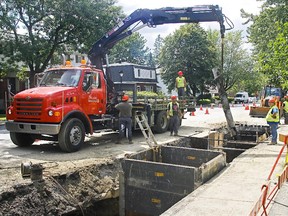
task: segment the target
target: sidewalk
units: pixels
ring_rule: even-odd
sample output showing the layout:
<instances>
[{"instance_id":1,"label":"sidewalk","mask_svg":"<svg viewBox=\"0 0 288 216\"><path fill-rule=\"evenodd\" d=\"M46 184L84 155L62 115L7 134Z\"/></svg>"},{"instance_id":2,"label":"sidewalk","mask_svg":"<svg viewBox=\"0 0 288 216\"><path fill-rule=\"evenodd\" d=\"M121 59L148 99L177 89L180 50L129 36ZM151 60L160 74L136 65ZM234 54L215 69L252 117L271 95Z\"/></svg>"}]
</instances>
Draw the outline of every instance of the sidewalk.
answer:
<instances>
[{"instance_id":1,"label":"sidewalk","mask_svg":"<svg viewBox=\"0 0 288 216\"><path fill-rule=\"evenodd\" d=\"M288 183L286 182L282 187L278 193L276 197L272 202L272 206L270 211L269 212L269 216L281 216L288 215Z\"/></svg>"},{"instance_id":2,"label":"sidewalk","mask_svg":"<svg viewBox=\"0 0 288 216\"><path fill-rule=\"evenodd\" d=\"M229 164L229 166L216 176L170 208L161 215L164 216L209 216L213 215L218 216L238 216L249 215L256 201L259 199L262 185L265 184L274 163L284 143L280 143L276 145L268 145L269 141L258 144L256 147L249 149ZM270 204L271 215L273 216L280 215L288 215L288 200L287 196L288 192L287 182L277 195L272 207L272 209ZM277 182L277 174L281 173L285 164L286 148L271 178L273 187ZM281 128L287 130L287 126L280 125ZM281 209L277 207L281 205Z\"/></svg>"}]
</instances>

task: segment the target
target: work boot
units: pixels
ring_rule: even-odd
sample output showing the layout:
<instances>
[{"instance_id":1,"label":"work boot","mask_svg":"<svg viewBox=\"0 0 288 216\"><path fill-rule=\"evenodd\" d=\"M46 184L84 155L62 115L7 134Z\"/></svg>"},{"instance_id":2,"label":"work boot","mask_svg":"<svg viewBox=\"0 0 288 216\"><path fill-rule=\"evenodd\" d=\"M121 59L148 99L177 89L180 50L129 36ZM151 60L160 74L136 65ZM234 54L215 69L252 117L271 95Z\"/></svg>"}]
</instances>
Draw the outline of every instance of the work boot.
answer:
<instances>
[{"instance_id":1,"label":"work boot","mask_svg":"<svg viewBox=\"0 0 288 216\"><path fill-rule=\"evenodd\" d=\"M173 136L173 132L170 132L170 136Z\"/></svg>"},{"instance_id":2,"label":"work boot","mask_svg":"<svg viewBox=\"0 0 288 216\"><path fill-rule=\"evenodd\" d=\"M269 144L272 145L276 145L278 143L276 142L271 141Z\"/></svg>"},{"instance_id":3,"label":"work boot","mask_svg":"<svg viewBox=\"0 0 288 216\"><path fill-rule=\"evenodd\" d=\"M129 140L129 144L133 144L133 141L131 140Z\"/></svg>"},{"instance_id":4,"label":"work boot","mask_svg":"<svg viewBox=\"0 0 288 216\"><path fill-rule=\"evenodd\" d=\"M174 133L174 136L178 136L178 133Z\"/></svg>"},{"instance_id":5,"label":"work boot","mask_svg":"<svg viewBox=\"0 0 288 216\"><path fill-rule=\"evenodd\" d=\"M115 143L116 144L121 144L121 141L120 140L116 140Z\"/></svg>"}]
</instances>

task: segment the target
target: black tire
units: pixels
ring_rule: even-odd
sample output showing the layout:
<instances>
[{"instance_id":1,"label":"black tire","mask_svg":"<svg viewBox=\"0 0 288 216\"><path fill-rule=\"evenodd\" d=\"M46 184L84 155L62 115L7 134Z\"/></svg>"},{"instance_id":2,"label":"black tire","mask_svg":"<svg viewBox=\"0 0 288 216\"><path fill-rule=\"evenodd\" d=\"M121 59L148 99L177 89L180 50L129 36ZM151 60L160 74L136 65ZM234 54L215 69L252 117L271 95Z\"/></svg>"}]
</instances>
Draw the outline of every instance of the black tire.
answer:
<instances>
[{"instance_id":1,"label":"black tire","mask_svg":"<svg viewBox=\"0 0 288 216\"><path fill-rule=\"evenodd\" d=\"M10 137L13 143L18 146L21 147L26 147L30 146L34 143L35 139L36 138L33 138L31 134L23 133L10 132Z\"/></svg>"},{"instance_id":2,"label":"black tire","mask_svg":"<svg viewBox=\"0 0 288 216\"><path fill-rule=\"evenodd\" d=\"M160 112L159 112L157 116L155 118L155 123L153 129L154 132L159 133L163 133L167 131L169 124L169 122L167 118L167 113L166 111L162 111Z\"/></svg>"},{"instance_id":3,"label":"black tire","mask_svg":"<svg viewBox=\"0 0 288 216\"><path fill-rule=\"evenodd\" d=\"M85 134L85 129L83 124L79 119L75 118L71 118L64 122L61 128L58 138L59 145L62 150L66 152L74 152L79 150L84 142Z\"/></svg>"}]
</instances>

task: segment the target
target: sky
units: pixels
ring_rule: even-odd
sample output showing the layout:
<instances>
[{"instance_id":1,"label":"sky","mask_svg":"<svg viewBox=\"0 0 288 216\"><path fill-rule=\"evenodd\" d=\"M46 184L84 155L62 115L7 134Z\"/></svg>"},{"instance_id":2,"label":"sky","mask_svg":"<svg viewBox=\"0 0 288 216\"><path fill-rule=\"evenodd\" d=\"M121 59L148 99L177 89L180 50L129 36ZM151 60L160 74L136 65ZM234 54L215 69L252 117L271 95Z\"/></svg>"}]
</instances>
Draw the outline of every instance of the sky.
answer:
<instances>
[{"instance_id":1,"label":"sky","mask_svg":"<svg viewBox=\"0 0 288 216\"><path fill-rule=\"evenodd\" d=\"M134 11L138 9L158 9L164 7L177 7L175 8L184 7L191 7L197 5L219 5L222 9L222 13L231 20L234 24L234 29L231 31L238 30L243 30L243 37L246 37L246 33L247 25L242 25L246 20L241 17L240 9L243 8L246 12L255 14L259 14L260 10L261 2L254 0L118 0L117 5L122 6L124 13L128 16ZM156 38L159 34L163 38L172 33L181 26L178 24L165 24L153 28L145 27L138 32L147 40L147 46L152 49ZM219 29L219 23L215 22L207 22L199 24L204 28L207 29L209 28L214 29ZM225 26L227 27L227 23Z\"/></svg>"}]
</instances>

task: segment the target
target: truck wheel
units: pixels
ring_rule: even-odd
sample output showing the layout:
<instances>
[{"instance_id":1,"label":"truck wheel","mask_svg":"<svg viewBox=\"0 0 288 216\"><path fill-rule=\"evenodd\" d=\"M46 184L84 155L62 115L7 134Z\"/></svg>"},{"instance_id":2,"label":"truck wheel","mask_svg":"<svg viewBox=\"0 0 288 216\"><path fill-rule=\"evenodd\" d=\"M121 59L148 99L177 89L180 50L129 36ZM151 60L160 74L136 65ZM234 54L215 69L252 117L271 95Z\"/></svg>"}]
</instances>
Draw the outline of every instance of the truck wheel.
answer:
<instances>
[{"instance_id":1,"label":"truck wheel","mask_svg":"<svg viewBox=\"0 0 288 216\"><path fill-rule=\"evenodd\" d=\"M10 137L13 143L18 146L21 147L26 147L30 146L34 143L35 139L36 138L33 138L30 134L22 133L10 132Z\"/></svg>"},{"instance_id":2,"label":"truck wheel","mask_svg":"<svg viewBox=\"0 0 288 216\"><path fill-rule=\"evenodd\" d=\"M59 145L62 150L66 152L74 152L79 150L81 146L84 141L85 133L84 125L83 124L79 119L75 118L70 118L72 119L69 119L65 122L64 123L61 128L58 139Z\"/></svg>"},{"instance_id":3,"label":"truck wheel","mask_svg":"<svg viewBox=\"0 0 288 216\"><path fill-rule=\"evenodd\" d=\"M167 118L167 112L165 111L161 111L156 117L156 119L153 130L157 133L162 133L166 132L168 128L169 122Z\"/></svg>"}]
</instances>

